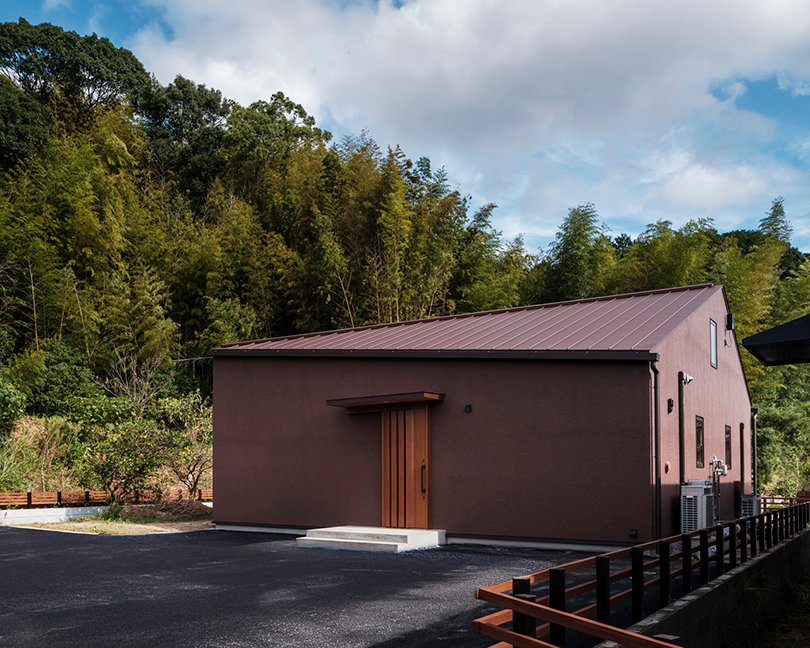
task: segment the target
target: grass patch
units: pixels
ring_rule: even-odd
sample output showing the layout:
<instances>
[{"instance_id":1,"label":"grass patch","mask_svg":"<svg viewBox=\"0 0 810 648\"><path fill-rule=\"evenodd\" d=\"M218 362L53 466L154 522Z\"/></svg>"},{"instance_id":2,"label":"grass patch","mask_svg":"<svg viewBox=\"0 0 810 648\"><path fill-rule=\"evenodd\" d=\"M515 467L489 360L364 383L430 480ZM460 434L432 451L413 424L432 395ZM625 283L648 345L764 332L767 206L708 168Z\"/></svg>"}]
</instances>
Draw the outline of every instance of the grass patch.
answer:
<instances>
[{"instance_id":1,"label":"grass patch","mask_svg":"<svg viewBox=\"0 0 810 648\"><path fill-rule=\"evenodd\" d=\"M163 500L154 503L139 505L128 504L124 505L118 504L111 505L107 513L103 514L100 519L113 522L125 522L139 524L146 524L158 522L182 522L211 519L211 512L210 508L195 500Z\"/></svg>"}]
</instances>

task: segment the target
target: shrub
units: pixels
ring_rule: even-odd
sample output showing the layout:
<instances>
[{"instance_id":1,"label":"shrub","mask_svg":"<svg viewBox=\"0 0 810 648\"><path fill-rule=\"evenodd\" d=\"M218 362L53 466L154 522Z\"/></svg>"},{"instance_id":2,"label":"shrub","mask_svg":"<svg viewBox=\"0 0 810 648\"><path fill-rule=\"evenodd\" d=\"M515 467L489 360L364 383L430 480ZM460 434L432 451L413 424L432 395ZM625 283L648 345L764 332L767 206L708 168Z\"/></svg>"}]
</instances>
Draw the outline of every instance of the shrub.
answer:
<instances>
[{"instance_id":1,"label":"shrub","mask_svg":"<svg viewBox=\"0 0 810 648\"><path fill-rule=\"evenodd\" d=\"M0 433L5 433L9 431L14 422L24 414L26 400L23 394L13 385L0 377Z\"/></svg>"}]
</instances>

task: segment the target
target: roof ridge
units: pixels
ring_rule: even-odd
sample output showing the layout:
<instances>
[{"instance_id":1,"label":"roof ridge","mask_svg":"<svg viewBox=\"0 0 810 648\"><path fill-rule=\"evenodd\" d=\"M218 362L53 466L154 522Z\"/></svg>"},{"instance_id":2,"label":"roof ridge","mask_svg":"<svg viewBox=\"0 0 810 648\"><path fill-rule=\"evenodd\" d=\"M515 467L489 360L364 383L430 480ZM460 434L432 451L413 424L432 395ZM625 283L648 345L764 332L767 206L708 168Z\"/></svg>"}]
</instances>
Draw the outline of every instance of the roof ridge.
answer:
<instances>
[{"instance_id":1,"label":"roof ridge","mask_svg":"<svg viewBox=\"0 0 810 648\"><path fill-rule=\"evenodd\" d=\"M245 345L286 340L301 339L346 333L354 331L363 331L397 327L422 323L445 321L456 319L465 319L495 314L536 310L564 305L572 305L617 299L641 297L655 294L712 288L717 284L707 283L610 295L526 305L501 309L455 314L394 322L372 324L355 327L312 332L246 340L223 344L219 348L227 349Z\"/></svg>"}]
</instances>

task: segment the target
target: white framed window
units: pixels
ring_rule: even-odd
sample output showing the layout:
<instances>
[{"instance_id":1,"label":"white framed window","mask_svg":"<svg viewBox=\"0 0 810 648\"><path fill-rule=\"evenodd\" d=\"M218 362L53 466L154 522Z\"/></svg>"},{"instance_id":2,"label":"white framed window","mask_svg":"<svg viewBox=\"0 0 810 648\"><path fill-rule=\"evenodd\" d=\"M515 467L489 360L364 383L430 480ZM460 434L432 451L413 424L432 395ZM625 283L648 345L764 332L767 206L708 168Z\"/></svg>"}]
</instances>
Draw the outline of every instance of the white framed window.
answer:
<instances>
[{"instance_id":1,"label":"white framed window","mask_svg":"<svg viewBox=\"0 0 810 648\"><path fill-rule=\"evenodd\" d=\"M713 368L718 368L718 347L717 324L714 320L710 320L710 363Z\"/></svg>"}]
</instances>

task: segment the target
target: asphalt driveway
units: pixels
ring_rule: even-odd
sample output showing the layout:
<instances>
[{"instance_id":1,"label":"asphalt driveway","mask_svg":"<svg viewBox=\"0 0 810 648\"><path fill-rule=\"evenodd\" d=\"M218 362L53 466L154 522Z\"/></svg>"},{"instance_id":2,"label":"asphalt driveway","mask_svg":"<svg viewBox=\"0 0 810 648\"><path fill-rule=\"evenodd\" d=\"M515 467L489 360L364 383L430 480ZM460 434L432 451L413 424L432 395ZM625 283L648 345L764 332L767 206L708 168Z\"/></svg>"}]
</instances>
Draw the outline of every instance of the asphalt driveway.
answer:
<instances>
[{"instance_id":1,"label":"asphalt driveway","mask_svg":"<svg viewBox=\"0 0 810 648\"><path fill-rule=\"evenodd\" d=\"M492 643L471 632L471 620L487 609L474 599L474 588L574 559L582 554L460 545L399 555L297 548L289 536L219 531L141 536L95 536L0 527L0 645L19 647L166 646L223 647L297 646L385 647L486 646Z\"/></svg>"}]
</instances>

